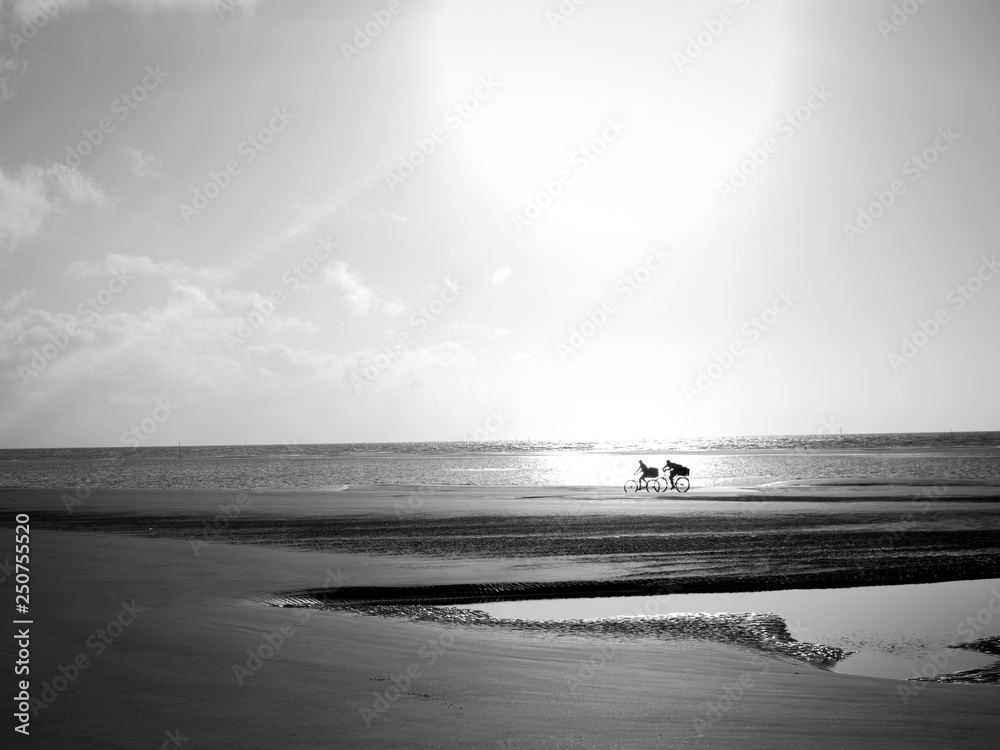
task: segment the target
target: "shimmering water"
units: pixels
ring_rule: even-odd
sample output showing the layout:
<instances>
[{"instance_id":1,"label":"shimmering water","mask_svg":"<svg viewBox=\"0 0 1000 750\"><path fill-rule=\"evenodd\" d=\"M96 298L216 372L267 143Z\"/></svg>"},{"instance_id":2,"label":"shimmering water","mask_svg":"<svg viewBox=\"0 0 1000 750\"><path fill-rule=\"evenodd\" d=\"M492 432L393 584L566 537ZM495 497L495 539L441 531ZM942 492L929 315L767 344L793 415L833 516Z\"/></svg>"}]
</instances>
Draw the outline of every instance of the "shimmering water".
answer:
<instances>
[{"instance_id":1,"label":"shimmering water","mask_svg":"<svg viewBox=\"0 0 1000 750\"><path fill-rule=\"evenodd\" d=\"M587 619L686 612L747 612L776 614L784 618L792 637L799 641L833 646L856 652L839 663L832 671L848 674L900 679L927 677L985 666L996 661L998 657L948 646L1000 634L1000 579L940 583L834 589L792 590L722 594L673 594L661 596L514 601L464 605L460 608L486 611L495 618L541 620Z\"/></svg>"},{"instance_id":2,"label":"shimmering water","mask_svg":"<svg viewBox=\"0 0 1000 750\"><path fill-rule=\"evenodd\" d=\"M692 486L750 486L786 479L910 478L1000 482L1000 432L876 435L748 436L637 443L579 443L528 441L473 443L427 443L169 447L0 450L0 486L64 487L82 484L92 488L134 488L285 490L329 490L352 484L424 484L510 486L570 485L619 486L631 476L640 458L652 466L661 466L668 457L692 469Z\"/></svg>"}]
</instances>

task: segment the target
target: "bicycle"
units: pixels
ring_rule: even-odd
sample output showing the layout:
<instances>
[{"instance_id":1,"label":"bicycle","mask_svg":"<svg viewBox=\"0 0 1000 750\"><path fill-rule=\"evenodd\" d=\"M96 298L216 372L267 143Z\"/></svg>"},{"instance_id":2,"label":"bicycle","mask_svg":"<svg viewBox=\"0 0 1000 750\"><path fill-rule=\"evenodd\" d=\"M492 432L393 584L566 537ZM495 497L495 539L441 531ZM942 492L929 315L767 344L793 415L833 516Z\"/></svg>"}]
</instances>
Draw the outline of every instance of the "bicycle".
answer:
<instances>
[{"instance_id":1,"label":"bicycle","mask_svg":"<svg viewBox=\"0 0 1000 750\"><path fill-rule=\"evenodd\" d=\"M641 477L637 480L633 479L626 481L624 488L625 492L637 492L642 489L659 493L666 491L671 488L669 480L663 476L658 476L654 477ZM686 493L690 487L690 481L687 475L679 475L675 477L672 489L676 490L679 493Z\"/></svg>"},{"instance_id":2,"label":"bicycle","mask_svg":"<svg viewBox=\"0 0 1000 750\"><path fill-rule=\"evenodd\" d=\"M679 475L674 478L674 484L673 488L679 493L686 493L690 487L690 481L688 477L684 475ZM663 491L667 490L669 486L669 482L667 478L661 477L663 484L663 489L657 491Z\"/></svg>"},{"instance_id":3,"label":"bicycle","mask_svg":"<svg viewBox=\"0 0 1000 750\"><path fill-rule=\"evenodd\" d=\"M677 464L668 461L662 468L665 482L678 492L683 493L687 492L690 486L690 482L689 478L690 470ZM672 467L676 472L672 478L670 476L670 471Z\"/></svg>"},{"instance_id":4,"label":"bicycle","mask_svg":"<svg viewBox=\"0 0 1000 750\"><path fill-rule=\"evenodd\" d=\"M633 479L626 481L624 488L625 492L637 492L644 488L647 492L652 491L658 492L664 490L658 489L660 482L664 482L664 487L666 483L663 477L641 477L637 480Z\"/></svg>"}]
</instances>

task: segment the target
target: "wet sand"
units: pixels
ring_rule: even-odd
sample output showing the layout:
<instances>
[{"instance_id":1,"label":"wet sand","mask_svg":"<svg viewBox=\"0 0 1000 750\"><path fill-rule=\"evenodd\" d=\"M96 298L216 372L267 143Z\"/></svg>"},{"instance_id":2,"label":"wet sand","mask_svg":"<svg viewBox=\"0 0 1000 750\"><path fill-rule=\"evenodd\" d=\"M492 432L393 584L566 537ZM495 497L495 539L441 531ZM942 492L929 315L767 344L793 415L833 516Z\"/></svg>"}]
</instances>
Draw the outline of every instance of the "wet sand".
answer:
<instances>
[{"instance_id":1,"label":"wet sand","mask_svg":"<svg viewBox=\"0 0 1000 750\"><path fill-rule=\"evenodd\" d=\"M32 515L32 693L37 699L81 654L88 663L32 721L33 746L113 747L160 746L171 733L189 738L185 747L719 747L986 747L1000 731L1000 691L995 686L904 682L833 674L788 655L713 640L473 627L446 621L262 605L277 592L322 590L347 598L353 590L455 586L675 583L687 586L788 585L788 575L863 582L880 575L900 580L997 577L1000 554L1000 505L996 488L954 487L944 491L918 487L867 488L860 502L849 488L787 488L782 498L727 492L635 498L587 488L441 489L382 487L323 493L256 494L181 492L96 492L67 511L59 491L7 490L0 493L5 527L17 511Z\"/></svg>"}]
</instances>

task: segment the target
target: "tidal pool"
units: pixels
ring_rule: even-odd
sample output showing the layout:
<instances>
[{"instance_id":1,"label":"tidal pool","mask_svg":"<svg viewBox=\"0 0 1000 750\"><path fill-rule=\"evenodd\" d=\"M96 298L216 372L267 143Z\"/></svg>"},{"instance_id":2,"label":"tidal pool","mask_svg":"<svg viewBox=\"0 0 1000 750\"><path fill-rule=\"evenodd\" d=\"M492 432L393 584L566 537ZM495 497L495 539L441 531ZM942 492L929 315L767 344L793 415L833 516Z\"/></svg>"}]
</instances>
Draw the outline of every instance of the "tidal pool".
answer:
<instances>
[{"instance_id":1,"label":"tidal pool","mask_svg":"<svg viewBox=\"0 0 1000 750\"><path fill-rule=\"evenodd\" d=\"M840 673L898 679L928 677L986 666L997 661L998 657L948 646L1000 634L1000 579L981 580L887 586L711 594L673 594L654 596L503 601L461 605L462 609L475 609L503 619L550 620L592 619L691 612L695 613L734 612L774 613L784 619L792 636L798 641L822 644L856 652L838 663L831 671Z\"/></svg>"}]
</instances>

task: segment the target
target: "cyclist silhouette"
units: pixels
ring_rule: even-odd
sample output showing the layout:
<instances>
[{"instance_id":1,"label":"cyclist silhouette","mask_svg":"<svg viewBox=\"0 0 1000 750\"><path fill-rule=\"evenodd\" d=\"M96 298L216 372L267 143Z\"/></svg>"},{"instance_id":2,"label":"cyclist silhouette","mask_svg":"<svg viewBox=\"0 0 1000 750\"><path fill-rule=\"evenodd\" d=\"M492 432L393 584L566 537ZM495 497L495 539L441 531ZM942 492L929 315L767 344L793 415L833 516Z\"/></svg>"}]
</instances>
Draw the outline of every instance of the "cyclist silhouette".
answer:
<instances>
[{"instance_id":1,"label":"cyclist silhouette","mask_svg":"<svg viewBox=\"0 0 1000 750\"><path fill-rule=\"evenodd\" d=\"M663 468L664 473L669 472L669 478L671 489L675 488L674 478L679 475L682 476L686 476L691 472L688 468L674 462L667 460Z\"/></svg>"},{"instance_id":2,"label":"cyclist silhouette","mask_svg":"<svg viewBox=\"0 0 1000 750\"><path fill-rule=\"evenodd\" d=\"M642 474L641 478L644 479L655 478L659 476L659 470L655 468L650 468L641 460L638 461L640 468L634 474Z\"/></svg>"}]
</instances>

